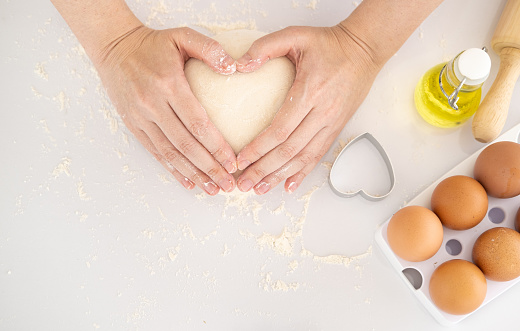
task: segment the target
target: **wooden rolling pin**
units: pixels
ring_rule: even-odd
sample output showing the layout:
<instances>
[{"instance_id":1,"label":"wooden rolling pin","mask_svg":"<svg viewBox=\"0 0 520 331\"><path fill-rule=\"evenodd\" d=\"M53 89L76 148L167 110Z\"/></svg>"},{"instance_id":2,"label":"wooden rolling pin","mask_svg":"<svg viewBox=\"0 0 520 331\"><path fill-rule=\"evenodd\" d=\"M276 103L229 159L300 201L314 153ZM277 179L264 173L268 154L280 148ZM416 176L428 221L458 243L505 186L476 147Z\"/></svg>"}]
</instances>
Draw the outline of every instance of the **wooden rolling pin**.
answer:
<instances>
[{"instance_id":1,"label":"wooden rolling pin","mask_svg":"<svg viewBox=\"0 0 520 331\"><path fill-rule=\"evenodd\" d=\"M501 132L506 121L512 95L516 82L520 74L520 0L508 0L504 8L494 33L491 43L492 48L500 57L500 66L496 77L491 87L475 114L472 124L472 129L475 139L481 142L486 143L493 141Z\"/></svg>"}]
</instances>

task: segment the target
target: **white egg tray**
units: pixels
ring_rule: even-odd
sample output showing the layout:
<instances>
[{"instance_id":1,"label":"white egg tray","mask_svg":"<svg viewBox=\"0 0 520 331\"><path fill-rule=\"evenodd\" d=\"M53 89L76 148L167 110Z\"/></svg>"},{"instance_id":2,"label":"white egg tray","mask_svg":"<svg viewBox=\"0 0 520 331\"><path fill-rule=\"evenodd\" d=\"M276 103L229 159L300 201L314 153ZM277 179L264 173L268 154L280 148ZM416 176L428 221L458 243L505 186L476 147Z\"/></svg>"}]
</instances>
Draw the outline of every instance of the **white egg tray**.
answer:
<instances>
[{"instance_id":1,"label":"white egg tray","mask_svg":"<svg viewBox=\"0 0 520 331\"><path fill-rule=\"evenodd\" d=\"M478 225L471 229L462 231L451 230L444 227L444 236L442 245L438 252L430 259L420 262L410 262L402 259L394 254L388 244L387 235L387 228L390 218L377 229L376 236L376 241L392 265L418 299L440 324L447 326L453 325L479 310L465 315L454 315L443 312L434 305L429 294L429 284L431 276L436 267L449 260L456 259L462 259L472 262L472 248L479 235L489 229L497 226L514 228L514 221L517 211L520 207L520 196L508 199L500 199L488 197L489 205L487 215ZM473 167L477 157L487 145L455 167L410 201L406 205L418 205L431 208L430 199L437 184L446 178L455 175L473 176ZM479 309L520 281L520 277L507 282L497 282L487 279L487 293L484 301ZM499 137L493 142L504 141L520 142L520 123Z\"/></svg>"}]
</instances>

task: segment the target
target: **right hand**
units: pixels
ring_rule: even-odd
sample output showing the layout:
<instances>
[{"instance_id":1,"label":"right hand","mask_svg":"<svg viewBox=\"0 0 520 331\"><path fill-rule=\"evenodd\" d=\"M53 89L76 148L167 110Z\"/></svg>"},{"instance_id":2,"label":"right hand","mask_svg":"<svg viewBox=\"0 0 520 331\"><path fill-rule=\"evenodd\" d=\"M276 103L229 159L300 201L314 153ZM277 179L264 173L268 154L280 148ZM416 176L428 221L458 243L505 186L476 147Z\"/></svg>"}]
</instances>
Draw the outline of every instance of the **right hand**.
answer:
<instances>
[{"instance_id":1,"label":"right hand","mask_svg":"<svg viewBox=\"0 0 520 331\"><path fill-rule=\"evenodd\" d=\"M193 94L184 74L184 63L192 57L203 61L216 72L223 74L233 74L236 69L235 61L222 48L218 42L189 28L179 28L163 30L154 30L141 26L115 40L93 60L109 96L125 124L146 149L187 189L193 189L197 185L210 195L215 195L221 189L227 192L232 191L236 184L232 175L237 169L235 154L230 146L210 120L204 109Z\"/></svg>"}]
</instances>

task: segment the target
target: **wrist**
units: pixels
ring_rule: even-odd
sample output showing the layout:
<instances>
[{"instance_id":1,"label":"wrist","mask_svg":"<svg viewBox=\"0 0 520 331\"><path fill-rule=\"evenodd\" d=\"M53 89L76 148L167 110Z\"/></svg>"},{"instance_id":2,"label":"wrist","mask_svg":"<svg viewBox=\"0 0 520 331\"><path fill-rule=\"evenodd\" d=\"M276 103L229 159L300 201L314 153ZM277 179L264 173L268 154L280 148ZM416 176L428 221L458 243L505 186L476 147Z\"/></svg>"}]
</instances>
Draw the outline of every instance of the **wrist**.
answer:
<instances>
[{"instance_id":1,"label":"wrist","mask_svg":"<svg viewBox=\"0 0 520 331\"><path fill-rule=\"evenodd\" d=\"M345 22L342 22L330 28L331 31L338 43L347 61L349 66L353 66L356 68L353 72L365 77L375 77L381 69L386 61L386 60L382 58L380 53L361 36L347 24L342 24Z\"/></svg>"},{"instance_id":2,"label":"wrist","mask_svg":"<svg viewBox=\"0 0 520 331\"><path fill-rule=\"evenodd\" d=\"M143 25L123 0L51 0L81 44L92 61L96 65L103 61L112 48L121 40L134 31L139 30Z\"/></svg>"},{"instance_id":3,"label":"wrist","mask_svg":"<svg viewBox=\"0 0 520 331\"><path fill-rule=\"evenodd\" d=\"M366 21L362 20L360 21L355 17L351 16L336 25L335 27L355 43L363 51L371 66L372 66L379 71L395 52L379 44L377 39L372 36L372 31L370 31L370 27L364 26Z\"/></svg>"},{"instance_id":4,"label":"wrist","mask_svg":"<svg viewBox=\"0 0 520 331\"><path fill-rule=\"evenodd\" d=\"M394 55L409 37L435 8L443 1L441 0L415 0L410 2L409 0L364 0L351 14L348 18L337 25L343 29L353 35L357 41L361 42L364 48L371 56L375 64L381 67Z\"/></svg>"}]
</instances>

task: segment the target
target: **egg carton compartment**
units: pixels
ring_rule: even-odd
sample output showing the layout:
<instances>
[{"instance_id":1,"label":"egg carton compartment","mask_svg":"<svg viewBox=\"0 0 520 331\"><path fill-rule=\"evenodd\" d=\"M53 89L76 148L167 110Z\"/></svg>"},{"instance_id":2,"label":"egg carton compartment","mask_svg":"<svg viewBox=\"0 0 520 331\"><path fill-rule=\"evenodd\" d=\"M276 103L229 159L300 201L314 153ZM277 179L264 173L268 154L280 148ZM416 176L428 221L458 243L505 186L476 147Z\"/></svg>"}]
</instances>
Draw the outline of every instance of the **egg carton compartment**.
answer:
<instances>
[{"instance_id":1,"label":"egg carton compartment","mask_svg":"<svg viewBox=\"0 0 520 331\"><path fill-rule=\"evenodd\" d=\"M461 231L453 230L443 227L443 242L438 252L430 259L420 262L410 262L402 259L394 254L388 243L387 228L391 217L379 227L376 233L376 242L391 264L418 299L440 324L447 326L454 325L470 315L476 312L482 307L520 281L520 277L507 282L498 282L487 279L487 293L484 301L478 309L469 314L463 315L452 315L438 309L432 301L429 292L429 284L431 276L436 267L449 260L456 259L462 259L472 262L472 251L474 243L480 234L491 228L498 227L506 227L514 229L514 219L520 206L520 196L507 199L499 199L488 196L488 210L484 219L476 226L470 229ZM473 177L473 166L479 154L488 144L444 175L405 205L418 205L431 209L430 198L436 186L444 179L456 175L464 175ZM520 142L520 123L492 142L505 141Z\"/></svg>"}]
</instances>

